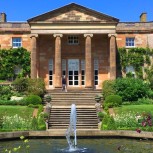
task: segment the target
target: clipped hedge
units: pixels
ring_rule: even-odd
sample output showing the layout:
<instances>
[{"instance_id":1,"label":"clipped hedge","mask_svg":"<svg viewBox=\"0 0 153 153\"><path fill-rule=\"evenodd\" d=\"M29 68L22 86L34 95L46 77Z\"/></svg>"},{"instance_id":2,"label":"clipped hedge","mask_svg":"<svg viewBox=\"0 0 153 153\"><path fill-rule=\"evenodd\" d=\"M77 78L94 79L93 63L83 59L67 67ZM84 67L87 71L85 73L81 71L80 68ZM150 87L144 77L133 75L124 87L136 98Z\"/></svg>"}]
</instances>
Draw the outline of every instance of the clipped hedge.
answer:
<instances>
[{"instance_id":1,"label":"clipped hedge","mask_svg":"<svg viewBox=\"0 0 153 153\"><path fill-rule=\"evenodd\" d=\"M26 103L26 105L32 104L35 105L37 105L42 103L42 100L39 96L35 95L30 95L26 97L22 100Z\"/></svg>"},{"instance_id":2,"label":"clipped hedge","mask_svg":"<svg viewBox=\"0 0 153 153\"><path fill-rule=\"evenodd\" d=\"M118 95L110 95L108 96L107 96L104 102L104 107L109 107L107 108L113 107L117 107L121 105L122 103L122 97L121 97Z\"/></svg>"}]
</instances>

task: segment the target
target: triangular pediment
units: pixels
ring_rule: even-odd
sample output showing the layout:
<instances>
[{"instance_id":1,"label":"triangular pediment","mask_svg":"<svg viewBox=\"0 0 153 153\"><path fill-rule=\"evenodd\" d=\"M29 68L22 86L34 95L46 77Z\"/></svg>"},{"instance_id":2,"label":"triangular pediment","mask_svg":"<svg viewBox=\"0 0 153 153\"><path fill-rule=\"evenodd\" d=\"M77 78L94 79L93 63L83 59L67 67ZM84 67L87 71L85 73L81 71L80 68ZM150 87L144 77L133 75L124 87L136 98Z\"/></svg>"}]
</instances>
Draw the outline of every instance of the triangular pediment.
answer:
<instances>
[{"instance_id":1,"label":"triangular pediment","mask_svg":"<svg viewBox=\"0 0 153 153\"><path fill-rule=\"evenodd\" d=\"M77 4L73 3L71 4L70 4L55 10L49 12L38 16L30 19L28 21L29 23L38 22L52 23L69 22L99 22L110 23L108 22L114 23L118 23L119 21L119 20L115 18L98 12L87 8Z\"/></svg>"}]
</instances>

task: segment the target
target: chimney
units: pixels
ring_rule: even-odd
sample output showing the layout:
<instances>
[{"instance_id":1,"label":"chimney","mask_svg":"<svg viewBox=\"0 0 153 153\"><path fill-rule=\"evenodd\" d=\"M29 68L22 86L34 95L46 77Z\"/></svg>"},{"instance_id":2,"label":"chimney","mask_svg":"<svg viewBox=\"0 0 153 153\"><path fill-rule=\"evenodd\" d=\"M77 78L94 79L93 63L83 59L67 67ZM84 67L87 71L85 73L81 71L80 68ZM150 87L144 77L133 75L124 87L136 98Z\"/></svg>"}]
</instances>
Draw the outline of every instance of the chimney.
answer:
<instances>
[{"instance_id":1,"label":"chimney","mask_svg":"<svg viewBox=\"0 0 153 153\"><path fill-rule=\"evenodd\" d=\"M0 22L7 22L6 18L6 14L4 13L0 13Z\"/></svg>"},{"instance_id":2,"label":"chimney","mask_svg":"<svg viewBox=\"0 0 153 153\"><path fill-rule=\"evenodd\" d=\"M147 22L147 13L141 13L140 18L140 22Z\"/></svg>"}]
</instances>

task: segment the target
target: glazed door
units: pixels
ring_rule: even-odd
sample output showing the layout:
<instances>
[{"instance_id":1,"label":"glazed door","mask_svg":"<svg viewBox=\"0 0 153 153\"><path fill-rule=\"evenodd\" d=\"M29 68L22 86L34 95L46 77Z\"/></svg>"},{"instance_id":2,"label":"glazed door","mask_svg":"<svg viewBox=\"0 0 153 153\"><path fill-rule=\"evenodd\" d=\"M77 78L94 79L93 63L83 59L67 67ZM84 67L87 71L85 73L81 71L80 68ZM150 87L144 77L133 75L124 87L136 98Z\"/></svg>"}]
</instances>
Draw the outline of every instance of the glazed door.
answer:
<instances>
[{"instance_id":1,"label":"glazed door","mask_svg":"<svg viewBox=\"0 0 153 153\"><path fill-rule=\"evenodd\" d=\"M69 59L68 62L68 85L71 86L78 86L79 84L79 59Z\"/></svg>"}]
</instances>

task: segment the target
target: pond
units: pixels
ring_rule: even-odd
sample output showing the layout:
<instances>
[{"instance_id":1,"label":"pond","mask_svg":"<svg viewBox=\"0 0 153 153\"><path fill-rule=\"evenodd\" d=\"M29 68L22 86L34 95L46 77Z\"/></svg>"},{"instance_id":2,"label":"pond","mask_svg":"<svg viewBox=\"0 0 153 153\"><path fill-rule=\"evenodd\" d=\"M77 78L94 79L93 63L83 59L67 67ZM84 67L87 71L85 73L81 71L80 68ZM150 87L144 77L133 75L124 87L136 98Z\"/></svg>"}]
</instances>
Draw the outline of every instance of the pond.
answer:
<instances>
[{"instance_id":1,"label":"pond","mask_svg":"<svg viewBox=\"0 0 153 153\"><path fill-rule=\"evenodd\" d=\"M47 138L43 139L29 139L30 145L30 153L70 153L68 152L77 153L152 153L153 151L153 142L152 140L130 139L120 138L85 138L87 139L82 138L78 138L78 145L76 149L77 150L69 150L68 145L66 139L58 139ZM13 147L14 146L18 147L23 142L20 140L8 140L6 141L0 141L0 153L5 148Z\"/></svg>"}]
</instances>

